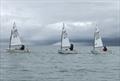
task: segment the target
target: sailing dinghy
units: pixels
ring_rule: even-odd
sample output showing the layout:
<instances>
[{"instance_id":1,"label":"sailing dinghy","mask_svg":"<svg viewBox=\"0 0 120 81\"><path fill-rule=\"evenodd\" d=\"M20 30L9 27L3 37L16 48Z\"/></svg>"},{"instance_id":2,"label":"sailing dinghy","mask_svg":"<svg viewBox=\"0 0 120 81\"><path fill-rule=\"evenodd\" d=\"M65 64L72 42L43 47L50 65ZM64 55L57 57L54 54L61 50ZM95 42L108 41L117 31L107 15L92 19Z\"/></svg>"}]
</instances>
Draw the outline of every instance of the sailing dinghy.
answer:
<instances>
[{"instance_id":1,"label":"sailing dinghy","mask_svg":"<svg viewBox=\"0 0 120 81\"><path fill-rule=\"evenodd\" d=\"M25 47L25 46L21 41L17 28L15 23L14 21L13 27L11 31L10 40L9 45L9 49L8 47L7 52L8 52L15 53L13 52L18 53L29 53L31 51L29 49Z\"/></svg>"},{"instance_id":2,"label":"sailing dinghy","mask_svg":"<svg viewBox=\"0 0 120 81\"><path fill-rule=\"evenodd\" d=\"M58 49L58 53L63 54L77 54L77 52L78 51L74 50L74 45L70 43L67 33L63 22L63 25L61 37L61 47L59 51Z\"/></svg>"},{"instance_id":3,"label":"sailing dinghy","mask_svg":"<svg viewBox=\"0 0 120 81\"><path fill-rule=\"evenodd\" d=\"M91 52L94 54L100 54L111 53L111 51L107 49L107 48L104 44L103 46L103 42L102 39L100 35L100 31L98 27L96 27L95 30L94 35L94 39L93 50Z\"/></svg>"}]
</instances>

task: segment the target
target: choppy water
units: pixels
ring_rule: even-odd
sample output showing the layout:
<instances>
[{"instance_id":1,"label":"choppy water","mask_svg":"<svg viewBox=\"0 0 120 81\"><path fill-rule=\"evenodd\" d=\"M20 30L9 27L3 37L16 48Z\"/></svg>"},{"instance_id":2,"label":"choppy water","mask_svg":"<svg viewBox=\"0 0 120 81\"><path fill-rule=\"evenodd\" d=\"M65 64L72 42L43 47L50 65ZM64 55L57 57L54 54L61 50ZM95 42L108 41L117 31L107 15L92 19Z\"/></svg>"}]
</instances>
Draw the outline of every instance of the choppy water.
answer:
<instances>
[{"instance_id":1,"label":"choppy water","mask_svg":"<svg viewBox=\"0 0 120 81\"><path fill-rule=\"evenodd\" d=\"M81 53L77 54L70 54L66 55L60 54L57 53L58 47L54 46L32 46L34 47L30 47L32 51L30 54L13 54L5 53L2 49L1 47L0 52L0 81L120 81L120 47L109 47L109 49L111 49L113 53L111 54L103 54L99 55L91 54L90 51L92 48L93 47L81 46L77 46L76 49Z\"/></svg>"}]
</instances>

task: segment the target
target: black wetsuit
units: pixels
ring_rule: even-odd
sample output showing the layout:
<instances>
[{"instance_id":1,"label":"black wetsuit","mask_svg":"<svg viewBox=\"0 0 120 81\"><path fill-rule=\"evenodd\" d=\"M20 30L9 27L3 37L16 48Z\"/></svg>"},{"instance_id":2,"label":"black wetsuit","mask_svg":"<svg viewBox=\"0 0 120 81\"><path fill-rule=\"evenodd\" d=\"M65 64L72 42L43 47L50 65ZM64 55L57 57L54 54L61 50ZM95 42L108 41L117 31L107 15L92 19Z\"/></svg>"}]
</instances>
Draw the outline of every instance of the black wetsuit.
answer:
<instances>
[{"instance_id":1,"label":"black wetsuit","mask_svg":"<svg viewBox=\"0 0 120 81\"><path fill-rule=\"evenodd\" d=\"M105 47L104 46L103 51L107 51L107 48Z\"/></svg>"},{"instance_id":2,"label":"black wetsuit","mask_svg":"<svg viewBox=\"0 0 120 81\"><path fill-rule=\"evenodd\" d=\"M20 50L24 50L25 48L25 46L23 44L20 49Z\"/></svg>"},{"instance_id":3,"label":"black wetsuit","mask_svg":"<svg viewBox=\"0 0 120 81\"><path fill-rule=\"evenodd\" d=\"M74 46L75 45L71 44L69 49L72 51L74 47Z\"/></svg>"}]
</instances>

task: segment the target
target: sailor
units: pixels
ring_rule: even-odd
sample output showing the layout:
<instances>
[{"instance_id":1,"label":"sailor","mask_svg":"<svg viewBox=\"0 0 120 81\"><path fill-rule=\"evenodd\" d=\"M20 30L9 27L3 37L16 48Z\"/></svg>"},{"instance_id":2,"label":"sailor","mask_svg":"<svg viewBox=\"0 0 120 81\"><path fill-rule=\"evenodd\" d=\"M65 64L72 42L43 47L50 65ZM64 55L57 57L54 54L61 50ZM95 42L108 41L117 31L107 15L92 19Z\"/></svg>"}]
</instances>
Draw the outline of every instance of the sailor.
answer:
<instances>
[{"instance_id":1,"label":"sailor","mask_svg":"<svg viewBox=\"0 0 120 81\"><path fill-rule=\"evenodd\" d=\"M72 51L74 47L74 46L75 45L71 44L69 49Z\"/></svg>"},{"instance_id":2,"label":"sailor","mask_svg":"<svg viewBox=\"0 0 120 81\"><path fill-rule=\"evenodd\" d=\"M103 51L107 51L107 47L105 46L104 45Z\"/></svg>"},{"instance_id":3,"label":"sailor","mask_svg":"<svg viewBox=\"0 0 120 81\"><path fill-rule=\"evenodd\" d=\"M20 50L24 50L25 48L25 46L23 44L20 49Z\"/></svg>"}]
</instances>

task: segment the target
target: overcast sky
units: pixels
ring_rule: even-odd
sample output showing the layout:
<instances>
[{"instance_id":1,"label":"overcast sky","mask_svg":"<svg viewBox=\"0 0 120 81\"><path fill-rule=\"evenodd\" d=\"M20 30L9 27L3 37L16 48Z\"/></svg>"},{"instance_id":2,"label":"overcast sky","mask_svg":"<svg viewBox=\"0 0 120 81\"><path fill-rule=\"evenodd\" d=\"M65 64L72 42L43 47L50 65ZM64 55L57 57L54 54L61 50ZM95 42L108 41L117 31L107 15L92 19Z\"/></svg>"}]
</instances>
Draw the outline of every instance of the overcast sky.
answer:
<instances>
[{"instance_id":1,"label":"overcast sky","mask_svg":"<svg viewBox=\"0 0 120 81\"><path fill-rule=\"evenodd\" d=\"M64 22L70 39L75 40L85 39L89 39L93 37L94 28L96 24L97 24L101 31L102 38L103 37L108 38L119 37L120 29L120 19L119 21L120 15L119 16L120 8L120 1L118 0L0 0L0 35L1 39L8 39L10 35L10 31L12 27L14 21L15 21L21 37L25 40L35 40L44 41L59 40L60 38L61 31L62 27L62 22Z\"/></svg>"}]
</instances>

